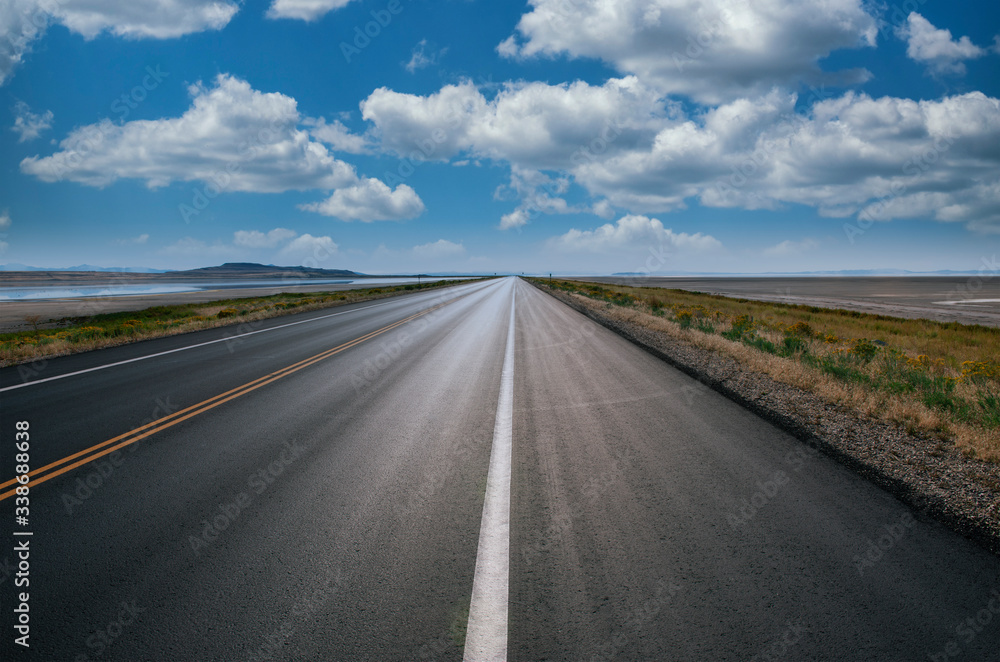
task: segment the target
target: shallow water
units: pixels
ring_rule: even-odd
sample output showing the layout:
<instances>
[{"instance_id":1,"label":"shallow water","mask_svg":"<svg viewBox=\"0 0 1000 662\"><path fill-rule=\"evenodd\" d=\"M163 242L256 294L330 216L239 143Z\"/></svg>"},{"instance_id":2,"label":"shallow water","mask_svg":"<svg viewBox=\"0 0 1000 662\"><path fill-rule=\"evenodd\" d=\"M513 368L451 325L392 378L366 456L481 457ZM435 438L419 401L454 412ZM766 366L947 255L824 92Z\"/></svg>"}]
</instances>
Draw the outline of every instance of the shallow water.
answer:
<instances>
[{"instance_id":1,"label":"shallow water","mask_svg":"<svg viewBox=\"0 0 1000 662\"><path fill-rule=\"evenodd\" d=\"M22 301L73 298L108 297L174 293L227 289L241 289L284 286L288 287L322 285L368 284L373 285L417 283L417 278L323 279L291 279L231 281L181 281L165 283L155 283L149 282L132 284L68 285L64 282L47 285L33 284L29 287L0 287L0 301ZM420 278L421 283L442 280L442 278Z\"/></svg>"}]
</instances>

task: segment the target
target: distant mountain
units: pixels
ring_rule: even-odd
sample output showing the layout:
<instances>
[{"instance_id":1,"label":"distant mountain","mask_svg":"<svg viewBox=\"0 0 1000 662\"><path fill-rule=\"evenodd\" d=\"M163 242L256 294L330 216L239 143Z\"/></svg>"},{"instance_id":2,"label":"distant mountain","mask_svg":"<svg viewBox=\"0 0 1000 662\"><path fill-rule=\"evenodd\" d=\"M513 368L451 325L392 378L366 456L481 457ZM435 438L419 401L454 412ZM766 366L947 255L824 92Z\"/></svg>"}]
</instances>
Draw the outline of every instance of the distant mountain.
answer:
<instances>
[{"instance_id":1,"label":"distant mountain","mask_svg":"<svg viewBox=\"0 0 1000 662\"><path fill-rule=\"evenodd\" d=\"M68 271L85 272L108 272L131 273L166 273L167 270L154 269L141 267L102 267L86 264L60 268L37 267L18 263L11 263L0 265L0 271L57 271L64 272Z\"/></svg>"},{"instance_id":2,"label":"distant mountain","mask_svg":"<svg viewBox=\"0 0 1000 662\"><path fill-rule=\"evenodd\" d=\"M227 263L218 266L171 272L171 276L179 276L195 278L223 278L251 278L293 276L300 278L313 278L364 277L364 275L349 270L312 268L300 266L286 267L253 263Z\"/></svg>"}]
</instances>

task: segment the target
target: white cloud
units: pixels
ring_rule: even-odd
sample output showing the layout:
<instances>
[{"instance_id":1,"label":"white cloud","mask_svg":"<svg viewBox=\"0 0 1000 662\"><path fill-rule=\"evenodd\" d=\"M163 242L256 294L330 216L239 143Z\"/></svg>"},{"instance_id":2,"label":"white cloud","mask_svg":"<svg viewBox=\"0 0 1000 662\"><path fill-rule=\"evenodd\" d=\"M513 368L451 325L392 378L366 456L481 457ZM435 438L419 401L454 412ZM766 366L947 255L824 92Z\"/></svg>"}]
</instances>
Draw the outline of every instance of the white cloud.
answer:
<instances>
[{"instance_id":1,"label":"white cloud","mask_svg":"<svg viewBox=\"0 0 1000 662\"><path fill-rule=\"evenodd\" d=\"M520 18L516 33L496 47L501 56L520 58L566 55L571 58L600 58L621 72L635 74L664 93L688 95L704 103L715 103L741 96L761 94L775 86L831 80L859 82L870 76L865 70L823 74L817 62L835 50L875 45L877 22L865 10L862 0L829 0L819 3L784 0L709 0L694 3L690 0L530 0L531 10Z\"/></svg>"},{"instance_id":2,"label":"white cloud","mask_svg":"<svg viewBox=\"0 0 1000 662\"><path fill-rule=\"evenodd\" d=\"M682 208L694 197L704 205L750 209L776 208L785 203L809 204L828 216L849 216L874 203L882 216L961 220L982 228L996 215L988 212L993 194L981 182L996 181L1000 166L1000 102L977 92L931 101L915 101L886 97L878 99L852 93L817 102L804 114L794 112L795 96L776 93L754 100L740 100L720 106L696 118L667 125L646 148L621 153L572 169L573 177L593 195L603 195L615 205L633 211L655 212Z\"/></svg>"},{"instance_id":3,"label":"white cloud","mask_svg":"<svg viewBox=\"0 0 1000 662\"><path fill-rule=\"evenodd\" d=\"M515 229L523 226L528 223L530 216L529 212L525 209L521 208L517 208L513 212L503 215L498 228L502 230Z\"/></svg>"},{"instance_id":4,"label":"white cloud","mask_svg":"<svg viewBox=\"0 0 1000 662\"><path fill-rule=\"evenodd\" d=\"M430 259L431 258L439 258L454 257L465 254L465 247L460 243L456 243L443 239L437 241L421 245L414 246L412 250L417 257Z\"/></svg>"},{"instance_id":5,"label":"white cloud","mask_svg":"<svg viewBox=\"0 0 1000 662\"><path fill-rule=\"evenodd\" d=\"M239 9L239 4L222 0L62 0L57 3L38 3L42 6L58 6L54 13L55 20L88 39L92 39L105 30L119 37L167 39L207 30L218 30L226 26Z\"/></svg>"},{"instance_id":6,"label":"white cloud","mask_svg":"<svg viewBox=\"0 0 1000 662\"><path fill-rule=\"evenodd\" d=\"M1000 101L976 92L930 102L850 94L815 104L810 117L783 122L763 134L756 147L761 155L759 166L743 188L753 188L757 195L775 202L792 202L816 206L822 215L843 216L862 211L872 218L931 218L942 221L961 221L981 227L999 222L995 204L997 187L983 182L996 182L1000 163ZM703 193L702 200L712 199L718 190ZM732 174L721 183L738 183Z\"/></svg>"},{"instance_id":7,"label":"white cloud","mask_svg":"<svg viewBox=\"0 0 1000 662\"><path fill-rule=\"evenodd\" d=\"M9 211L5 210L0 213L0 230L7 230L13 224L10 216ZM9 246L8 242L4 241L0 241L0 254L5 253Z\"/></svg>"},{"instance_id":8,"label":"white cloud","mask_svg":"<svg viewBox=\"0 0 1000 662\"><path fill-rule=\"evenodd\" d=\"M535 170L569 167L575 159L581 161L619 151L650 138L672 107L665 109L659 95L632 76L622 79L611 79L601 86L593 86L581 81L560 85L540 83L507 83L489 102L471 82L449 85L426 97L400 93L384 88L376 89L361 105L363 119L372 121L383 148L409 158L445 160L464 153L477 157L508 160Z\"/></svg>"},{"instance_id":9,"label":"white cloud","mask_svg":"<svg viewBox=\"0 0 1000 662\"><path fill-rule=\"evenodd\" d=\"M444 48L438 51L428 50L428 43L426 39L422 39L413 49L411 55L411 59L404 65L405 69L411 73L415 73L417 70L437 63L440 57L444 55L448 49Z\"/></svg>"},{"instance_id":10,"label":"white cloud","mask_svg":"<svg viewBox=\"0 0 1000 662\"><path fill-rule=\"evenodd\" d=\"M494 199L519 199L518 208L513 212L503 216L500 223L500 229L509 229L525 225L534 213L554 214L576 213L582 210L568 204L565 199L559 196L567 192L570 184L569 177L553 178L541 172L512 165L510 183L497 188L494 194Z\"/></svg>"},{"instance_id":11,"label":"white cloud","mask_svg":"<svg viewBox=\"0 0 1000 662\"><path fill-rule=\"evenodd\" d=\"M352 165L335 159L321 143L311 140L308 132L297 128L300 119L295 100L279 93L262 93L252 89L247 82L220 73L212 89L200 84L191 87L192 107L179 118L134 121L119 125L108 121L76 129L60 143L60 151L48 157L28 157L21 162L21 171L49 182L67 180L101 188L121 178L143 179L151 189L176 181L200 181L216 191L281 192L292 190L335 190L328 200L301 208L347 219L374 220L410 218L424 212L424 205L413 189L403 184L392 190L377 180L358 177ZM327 139L339 131L339 122L329 125L316 121L312 126Z\"/></svg>"},{"instance_id":12,"label":"white cloud","mask_svg":"<svg viewBox=\"0 0 1000 662\"><path fill-rule=\"evenodd\" d=\"M329 12L346 6L352 0L274 0L265 15L270 19L296 19L309 22L317 19Z\"/></svg>"},{"instance_id":13,"label":"white cloud","mask_svg":"<svg viewBox=\"0 0 1000 662\"><path fill-rule=\"evenodd\" d=\"M770 257L782 257L791 255L795 255L818 248L819 244L815 240L807 238L800 241L787 240L783 241L776 245L767 248L763 250L763 255Z\"/></svg>"},{"instance_id":14,"label":"white cloud","mask_svg":"<svg viewBox=\"0 0 1000 662\"><path fill-rule=\"evenodd\" d=\"M51 17L40 8L38 0L6 0L0 4L0 86L12 76L14 71L30 51L33 43L46 29Z\"/></svg>"},{"instance_id":15,"label":"white cloud","mask_svg":"<svg viewBox=\"0 0 1000 662\"><path fill-rule=\"evenodd\" d=\"M29 157L21 162L21 171L49 182L68 180L102 188L120 178L143 179L151 189L164 186L174 181L203 181L226 191L280 192L288 190L330 189L355 183L358 179L352 166L336 159L319 143L310 140L308 133L296 128L299 118L295 100L279 93L264 93L253 90L247 82L221 73L212 88L199 84L191 86L192 106L179 118L132 121L120 125L107 121L76 129L60 143L61 151L47 157Z\"/></svg>"},{"instance_id":16,"label":"white cloud","mask_svg":"<svg viewBox=\"0 0 1000 662\"><path fill-rule=\"evenodd\" d=\"M912 59L927 65L934 73L941 74L948 73L962 75L966 72L963 60L973 59L986 55L986 50L974 45L968 37L964 36L956 41L949 30L939 29L918 13L911 11L905 24L900 26L897 32L899 36L907 41L907 55Z\"/></svg>"},{"instance_id":17,"label":"white cloud","mask_svg":"<svg viewBox=\"0 0 1000 662\"><path fill-rule=\"evenodd\" d=\"M649 90L634 78L610 80L600 87L578 82L571 85L507 84L489 101L470 83L450 85L424 98L379 88L362 103L363 116L374 123L372 133L386 150L411 158L451 159L486 158L511 165L511 184L501 189L523 203L501 219L500 228L522 227L535 212L575 211L550 184L532 185L532 177L577 184L603 203L593 210L606 214L614 208L646 214L683 209L694 199L706 206L772 210L790 202L816 207L823 216L849 216L890 195L894 203L879 203L883 214L962 221L979 229L995 224L989 208L989 191L980 184L997 180L1000 169L1000 102L979 92L923 101L849 93L834 98L814 97L803 107L796 94L775 89L759 97L738 99L689 114ZM409 151L423 141L428 148L412 155Z\"/></svg>"},{"instance_id":18,"label":"white cloud","mask_svg":"<svg viewBox=\"0 0 1000 662\"><path fill-rule=\"evenodd\" d=\"M342 122L336 120L328 124L324 118L307 118L301 123L310 127L309 132L313 138L327 144L335 151L356 154L363 154L370 152L370 146L366 137L362 135L353 134Z\"/></svg>"},{"instance_id":19,"label":"white cloud","mask_svg":"<svg viewBox=\"0 0 1000 662\"><path fill-rule=\"evenodd\" d=\"M592 208L592 213L603 219L608 220L614 217L615 214L613 205L606 199L605 200L601 200L594 204Z\"/></svg>"},{"instance_id":20,"label":"white cloud","mask_svg":"<svg viewBox=\"0 0 1000 662\"><path fill-rule=\"evenodd\" d=\"M266 233L255 230L248 231L242 230L234 232L234 245L246 248L273 248L297 236L295 231L284 228L276 228Z\"/></svg>"},{"instance_id":21,"label":"white cloud","mask_svg":"<svg viewBox=\"0 0 1000 662\"><path fill-rule=\"evenodd\" d=\"M675 233L671 229L665 228L660 220L644 216L628 215L620 219L614 224L605 224L593 230L582 230L573 229L562 235L548 240L551 247L564 252L586 252L601 253L626 249L631 250L655 247L662 252L673 253L681 251L701 252L720 249L723 245L711 235L680 233Z\"/></svg>"},{"instance_id":22,"label":"white cloud","mask_svg":"<svg viewBox=\"0 0 1000 662\"><path fill-rule=\"evenodd\" d=\"M296 238L279 251L281 257L301 260L309 258L319 261L337 254L339 247L329 236L316 236L306 233Z\"/></svg>"},{"instance_id":23,"label":"white cloud","mask_svg":"<svg viewBox=\"0 0 1000 662\"><path fill-rule=\"evenodd\" d=\"M40 114L33 113L27 104L19 101L15 106L13 110L15 114L15 123L11 129L19 135L18 142L22 143L36 139L42 132L50 128L54 117L52 111L46 111Z\"/></svg>"},{"instance_id":24,"label":"white cloud","mask_svg":"<svg viewBox=\"0 0 1000 662\"><path fill-rule=\"evenodd\" d=\"M244 260L260 256L262 251L273 257L267 259L315 266L329 258L340 254L338 245L330 236L314 236L308 233L300 235L295 231L284 228L276 228L268 232L239 230L235 232L231 243L217 240L211 243L190 237L185 237L164 248L161 252L168 255L210 259Z\"/></svg>"},{"instance_id":25,"label":"white cloud","mask_svg":"<svg viewBox=\"0 0 1000 662\"><path fill-rule=\"evenodd\" d=\"M251 88L247 82L221 73L211 88L201 84L191 85L192 105L181 117L115 124L107 120L75 130L60 143L60 151L48 157L32 156L21 161L21 171L49 182L68 180L102 188L121 178L144 179L148 187L157 188L178 181L204 181L206 191L284 192L290 190L334 190L330 198L320 203L305 205L301 208L346 219L375 220L410 218L424 212L424 205L412 188L401 184L394 191L378 180L358 177L353 166L333 157L324 145L311 139L309 132L296 128L301 121L295 99L279 93L263 93ZM312 127L328 140L335 134L344 135L339 122L312 121Z\"/></svg>"},{"instance_id":26,"label":"white cloud","mask_svg":"<svg viewBox=\"0 0 1000 662\"><path fill-rule=\"evenodd\" d=\"M123 245L143 245L147 243L150 236L147 232L134 237L115 240L114 244Z\"/></svg>"},{"instance_id":27,"label":"white cloud","mask_svg":"<svg viewBox=\"0 0 1000 662\"><path fill-rule=\"evenodd\" d=\"M322 202L300 205L301 209L339 218L346 221L357 220L365 222L385 220L400 220L416 217L425 210L423 203L412 188L404 184L399 184L394 191L380 180L369 178L364 178L354 185L336 190L330 197Z\"/></svg>"},{"instance_id":28,"label":"white cloud","mask_svg":"<svg viewBox=\"0 0 1000 662\"><path fill-rule=\"evenodd\" d=\"M60 24L89 40L104 32L131 39L151 38L166 39L209 30L218 30L224 28L240 8L240 3L223 0L6 0L0 4L0 86L7 80L31 48L32 43L42 35L50 24Z\"/></svg>"}]
</instances>

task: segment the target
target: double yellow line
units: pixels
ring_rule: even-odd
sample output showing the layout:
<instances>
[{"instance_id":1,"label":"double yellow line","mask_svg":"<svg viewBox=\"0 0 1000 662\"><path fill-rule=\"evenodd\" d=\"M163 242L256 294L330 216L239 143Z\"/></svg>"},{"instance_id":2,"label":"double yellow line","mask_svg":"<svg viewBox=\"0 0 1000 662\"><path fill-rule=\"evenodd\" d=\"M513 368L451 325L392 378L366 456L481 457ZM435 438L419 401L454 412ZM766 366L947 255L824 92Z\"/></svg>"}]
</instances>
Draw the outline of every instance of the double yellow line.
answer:
<instances>
[{"instance_id":1,"label":"double yellow line","mask_svg":"<svg viewBox=\"0 0 1000 662\"><path fill-rule=\"evenodd\" d=\"M29 472L28 487L33 487L118 450L241 396L389 331L440 308L450 302L445 302L405 318L338 346L315 355L174 413ZM16 494L17 479L10 479L0 485L0 490L12 487L7 491L0 494L0 502Z\"/></svg>"}]
</instances>

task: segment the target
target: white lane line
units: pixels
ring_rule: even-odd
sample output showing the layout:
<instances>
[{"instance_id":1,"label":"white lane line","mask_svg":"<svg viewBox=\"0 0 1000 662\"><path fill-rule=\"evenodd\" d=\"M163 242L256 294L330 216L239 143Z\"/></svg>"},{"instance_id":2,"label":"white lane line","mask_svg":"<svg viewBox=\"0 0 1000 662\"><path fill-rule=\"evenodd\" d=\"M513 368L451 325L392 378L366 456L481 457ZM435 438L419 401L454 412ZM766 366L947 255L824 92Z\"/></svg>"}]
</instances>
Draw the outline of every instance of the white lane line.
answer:
<instances>
[{"instance_id":1,"label":"white lane line","mask_svg":"<svg viewBox=\"0 0 1000 662\"><path fill-rule=\"evenodd\" d=\"M515 310L515 293L512 289L510 317L490 461L464 652L464 662L501 662L506 660L507 650L509 554L510 500Z\"/></svg>"},{"instance_id":2,"label":"white lane line","mask_svg":"<svg viewBox=\"0 0 1000 662\"><path fill-rule=\"evenodd\" d=\"M222 342L231 341L249 336L316 321L395 303L394 301L389 301L346 311L339 312L318 317L285 324L278 326L236 335L147 355L81 370L1 388L0 392L8 391L100 370L139 361Z\"/></svg>"}]
</instances>

